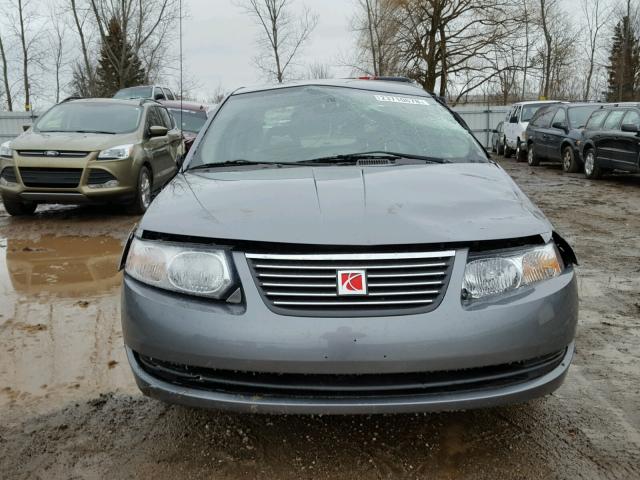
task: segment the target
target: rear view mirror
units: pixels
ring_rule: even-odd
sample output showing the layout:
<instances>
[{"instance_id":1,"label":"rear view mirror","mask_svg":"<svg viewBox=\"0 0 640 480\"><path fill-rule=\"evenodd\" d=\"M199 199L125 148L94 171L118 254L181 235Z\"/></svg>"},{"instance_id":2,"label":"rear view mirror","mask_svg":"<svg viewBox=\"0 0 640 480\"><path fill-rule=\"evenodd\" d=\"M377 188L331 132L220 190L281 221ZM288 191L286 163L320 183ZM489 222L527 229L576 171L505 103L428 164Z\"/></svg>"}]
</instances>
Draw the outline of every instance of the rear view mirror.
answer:
<instances>
[{"instance_id":1,"label":"rear view mirror","mask_svg":"<svg viewBox=\"0 0 640 480\"><path fill-rule=\"evenodd\" d=\"M640 132L640 128L635 124L622 124L621 129L623 132L627 132L636 133Z\"/></svg>"},{"instance_id":2,"label":"rear view mirror","mask_svg":"<svg viewBox=\"0 0 640 480\"><path fill-rule=\"evenodd\" d=\"M31 125L29 124L25 124L21 126L23 127L22 128L24 132L28 131L31 127Z\"/></svg>"},{"instance_id":3,"label":"rear view mirror","mask_svg":"<svg viewBox=\"0 0 640 480\"><path fill-rule=\"evenodd\" d=\"M157 137L166 136L168 132L167 128L163 126L151 126L149 129L150 136L153 137Z\"/></svg>"},{"instance_id":4,"label":"rear view mirror","mask_svg":"<svg viewBox=\"0 0 640 480\"><path fill-rule=\"evenodd\" d=\"M165 96L161 93L156 93L154 96L154 100L166 100Z\"/></svg>"}]
</instances>

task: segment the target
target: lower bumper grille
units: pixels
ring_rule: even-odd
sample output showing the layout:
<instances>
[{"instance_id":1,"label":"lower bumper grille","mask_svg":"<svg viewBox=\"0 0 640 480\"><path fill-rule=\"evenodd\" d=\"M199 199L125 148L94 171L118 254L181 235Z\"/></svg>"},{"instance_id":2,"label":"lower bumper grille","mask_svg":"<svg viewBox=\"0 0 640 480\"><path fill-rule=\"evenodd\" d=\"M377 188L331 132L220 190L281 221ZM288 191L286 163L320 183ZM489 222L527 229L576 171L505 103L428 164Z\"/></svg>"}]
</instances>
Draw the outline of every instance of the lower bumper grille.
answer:
<instances>
[{"instance_id":1,"label":"lower bumper grille","mask_svg":"<svg viewBox=\"0 0 640 480\"><path fill-rule=\"evenodd\" d=\"M195 367L163 361L134 353L136 360L145 372L154 377L172 384L195 389L247 395L272 395L276 396L325 398L372 397L429 394L459 393L508 386L532 380L550 372L561 363L566 353L566 349L542 357L520 362L486 367L449 371L388 374L339 375L319 374L282 374L255 372L244 372Z\"/></svg>"},{"instance_id":2,"label":"lower bumper grille","mask_svg":"<svg viewBox=\"0 0 640 480\"><path fill-rule=\"evenodd\" d=\"M83 169L67 168L49 168L27 167L20 167L19 171L24 185L30 187L53 188L74 188L78 186L82 175Z\"/></svg>"},{"instance_id":3,"label":"lower bumper grille","mask_svg":"<svg viewBox=\"0 0 640 480\"><path fill-rule=\"evenodd\" d=\"M254 278L264 300L271 310L281 314L323 316L367 316L421 313L435 309L444 296L451 272L455 251L432 252L374 253L368 254L328 254L324 255L308 254L295 255L246 253ZM341 291L339 286L345 273L358 275L358 285L360 291L355 293Z\"/></svg>"},{"instance_id":4,"label":"lower bumper grille","mask_svg":"<svg viewBox=\"0 0 640 480\"><path fill-rule=\"evenodd\" d=\"M2 178L8 182L15 183L17 183L17 177L16 179L15 169L12 167L5 167L0 174L0 178Z\"/></svg>"},{"instance_id":5,"label":"lower bumper grille","mask_svg":"<svg viewBox=\"0 0 640 480\"><path fill-rule=\"evenodd\" d=\"M103 184L116 179L112 174L107 171L98 169L91 169L90 172L87 183L93 185Z\"/></svg>"}]
</instances>

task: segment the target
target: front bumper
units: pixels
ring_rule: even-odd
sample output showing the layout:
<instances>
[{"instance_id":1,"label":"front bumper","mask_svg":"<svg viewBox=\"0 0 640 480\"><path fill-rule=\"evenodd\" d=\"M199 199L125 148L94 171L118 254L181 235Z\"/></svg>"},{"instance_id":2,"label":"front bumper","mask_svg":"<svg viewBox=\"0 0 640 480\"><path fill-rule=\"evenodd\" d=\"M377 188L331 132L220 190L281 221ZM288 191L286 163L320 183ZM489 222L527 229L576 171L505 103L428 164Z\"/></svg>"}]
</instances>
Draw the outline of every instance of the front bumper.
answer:
<instances>
[{"instance_id":1,"label":"front bumper","mask_svg":"<svg viewBox=\"0 0 640 480\"><path fill-rule=\"evenodd\" d=\"M14 153L14 159L1 159L0 164L0 173L7 167L14 168L16 182L9 185L4 184L0 185L0 189L3 195L16 198L24 202L47 203L68 203L72 204L103 203L118 201L126 202L134 198L137 186L137 176L133 160L97 160L97 152L93 152L82 158L62 158L52 159L40 157L22 157ZM27 185L21 172L22 168L27 169L56 170L67 169L77 176L77 184L66 187L48 186L44 173L39 179L40 185ZM109 187L99 186L101 181L116 180L119 184ZM92 180L92 173L103 177L99 180Z\"/></svg>"},{"instance_id":2,"label":"front bumper","mask_svg":"<svg viewBox=\"0 0 640 480\"><path fill-rule=\"evenodd\" d=\"M122 318L125 343L136 381L143 393L169 402L204 407L275 413L377 413L461 409L524 401L551 392L561 384L573 355L573 343L578 312L576 278L571 267L560 276L493 301L465 308L460 301L460 289L467 251L458 250L449 286L439 308L426 314L344 318L283 316L271 312L264 303L253 281L244 254L236 252L234 258L238 273L243 282L244 305L230 305L200 300L154 289L125 276L122 301ZM566 352L561 361L540 376L506 384L489 383L474 389L448 389L438 392L341 398L328 398L320 396L256 395L212 389L200 389L152 376L135 357L140 355L178 364L227 371L291 374L349 375L457 371L526 361L560 351Z\"/></svg>"}]
</instances>

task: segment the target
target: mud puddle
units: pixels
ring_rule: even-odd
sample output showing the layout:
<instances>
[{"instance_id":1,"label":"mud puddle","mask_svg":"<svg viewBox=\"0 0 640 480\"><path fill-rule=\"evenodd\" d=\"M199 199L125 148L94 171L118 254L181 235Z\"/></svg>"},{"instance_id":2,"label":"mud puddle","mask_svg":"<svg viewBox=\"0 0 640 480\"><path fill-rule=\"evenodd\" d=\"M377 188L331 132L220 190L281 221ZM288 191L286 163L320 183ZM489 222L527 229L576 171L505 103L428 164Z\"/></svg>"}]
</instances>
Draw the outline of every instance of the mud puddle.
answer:
<instances>
[{"instance_id":1,"label":"mud puddle","mask_svg":"<svg viewBox=\"0 0 640 480\"><path fill-rule=\"evenodd\" d=\"M46 412L64 403L93 397L102 392L115 391L132 391L132 383L123 350L119 316L119 290L121 275L117 269L122 249L121 240L107 236L58 236L46 234L35 238L1 238L0 244L0 410L10 414L17 408L34 413Z\"/></svg>"}]
</instances>

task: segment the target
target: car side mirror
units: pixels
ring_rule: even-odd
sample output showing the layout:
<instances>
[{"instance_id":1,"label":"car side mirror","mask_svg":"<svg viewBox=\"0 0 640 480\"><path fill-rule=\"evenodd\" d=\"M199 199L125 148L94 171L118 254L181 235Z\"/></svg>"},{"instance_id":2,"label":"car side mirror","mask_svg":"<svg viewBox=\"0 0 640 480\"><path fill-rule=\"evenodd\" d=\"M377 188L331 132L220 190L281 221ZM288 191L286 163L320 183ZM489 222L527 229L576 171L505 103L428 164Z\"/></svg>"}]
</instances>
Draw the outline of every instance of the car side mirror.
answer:
<instances>
[{"instance_id":1,"label":"car side mirror","mask_svg":"<svg viewBox=\"0 0 640 480\"><path fill-rule=\"evenodd\" d=\"M638 125L634 124L622 124L621 129L624 132L639 133L640 129Z\"/></svg>"},{"instance_id":2,"label":"car side mirror","mask_svg":"<svg viewBox=\"0 0 640 480\"><path fill-rule=\"evenodd\" d=\"M167 128L163 126L151 126L149 129L150 136L153 137L157 137L166 136L168 132Z\"/></svg>"},{"instance_id":3,"label":"car side mirror","mask_svg":"<svg viewBox=\"0 0 640 480\"><path fill-rule=\"evenodd\" d=\"M495 133L499 133L497 129L493 129L492 132Z\"/></svg>"},{"instance_id":4,"label":"car side mirror","mask_svg":"<svg viewBox=\"0 0 640 480\"><path fill-rule=\"evenodd\" d=\"M25 124L21 126L23 127L22 128L24 132L28 131L31 127L31 125L29 124Z\"/></svg>"},{"instance_id":5,"label":"car side mirror","mask_svg":"<svg viewBox=\"0 0 640 480\"><path fill-rule=\"evenodd\" d=\"M509 123L518 123L517 116L512 116L509 121Z\"/></svg>"},{"instance_id":6,"label":"car side mirror","mask_svg":"<svg viewBox=\"0 0 640 480\"><path fill-rule=\"evenodd\" d=\"M566 131L567 129L567 125L563 122L555 122L552 124L552 128L558 129Z\"/></svg>"},{"instance_id":7,"label":"car side mirror","mask_svg":"<svg viewBox=\"0 0 640 480\"><path fill-rule=\"evenodd\" d=\"M156 93L154 96L154 100L165 100L165 96L161 93Z\"/></svg>"}]
</instances>

